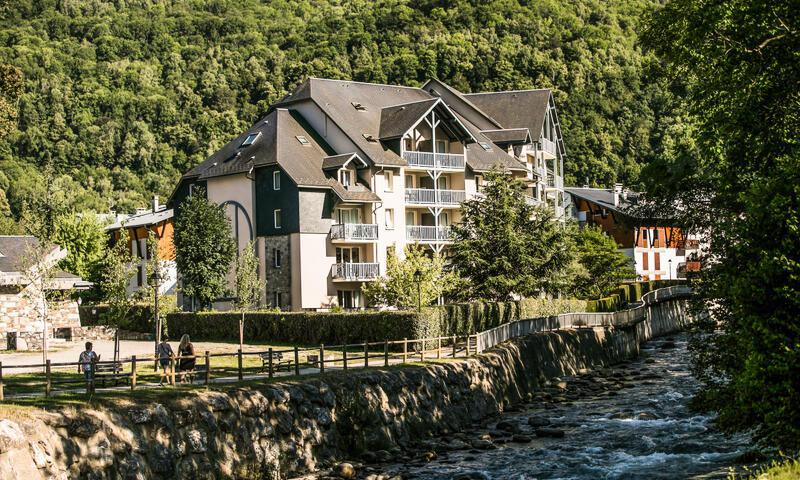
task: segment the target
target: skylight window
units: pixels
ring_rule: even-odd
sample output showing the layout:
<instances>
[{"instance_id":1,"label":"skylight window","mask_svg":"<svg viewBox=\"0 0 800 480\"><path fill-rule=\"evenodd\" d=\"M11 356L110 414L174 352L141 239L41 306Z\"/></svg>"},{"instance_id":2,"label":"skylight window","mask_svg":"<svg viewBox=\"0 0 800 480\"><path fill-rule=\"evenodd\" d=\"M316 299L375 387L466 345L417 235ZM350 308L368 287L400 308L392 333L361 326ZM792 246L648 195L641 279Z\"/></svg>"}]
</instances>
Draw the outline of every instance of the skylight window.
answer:
<instances>
[{"instance_id":1,"label":"skylight window","mask_svg":"<svg viewBox=\"0 0 800 480\"><path fill-rule=\"evenodd\" d=\"M355 102L351 102L351 103L356 110L359 111L366 111L366 107L360 103L353 101Z\"/></svg>"},{"instance_id":2,"label":"skylight window","mask_svg":"<svg viewBox=\"0 0 800 480\"><path fill-rule=\"evenodd\" d=\"M247 136L241 145L242 148L245 147L252 145L260 135L260 132L256 133L252 133L248 135Z\"/></svg>"},{"instance_id":3,"label":"skylight window","mask_svg":"<svg viewBox=\"0 0 800 480\"><path fill-rule=\"evenodd\" d=\"M485 142L480 142L479 145L486 151L490 151L491 149L491 147L489 143Z\"/></svg>"},{"instance_id":4,"label":"skylight window","mask_svg":"<svg viewBox=\"0 0 800 480\"><path fill-rule=\"evenodd\" d=\"M305 136L299 135L295 137L301 145L306 146L310 145L310 143Z\"/></svg>"}]
</instances>

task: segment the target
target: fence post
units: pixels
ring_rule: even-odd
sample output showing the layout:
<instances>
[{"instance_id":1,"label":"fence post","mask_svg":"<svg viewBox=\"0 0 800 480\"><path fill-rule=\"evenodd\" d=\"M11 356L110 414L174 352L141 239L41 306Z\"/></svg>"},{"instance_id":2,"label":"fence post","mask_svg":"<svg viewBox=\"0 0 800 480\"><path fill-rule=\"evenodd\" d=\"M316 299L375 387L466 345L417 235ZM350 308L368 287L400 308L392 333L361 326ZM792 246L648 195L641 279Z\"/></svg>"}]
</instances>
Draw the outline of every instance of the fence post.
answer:
<instances>
[{"instance_id":1,"label":"fence post","mask_svg":"<svg viewBox=\"0 0 800 480\"><path fill-rule=\"evenodd\" d=\"M342 356L343 364L343 370L347 370L348 367L347 362L347 349L348 347L346 343L343 348L343 358Z\"/></svg>"},{"instance_id":2,"label":"fence post","mask_svg":"<svg viewBox=\"0 0 800 480\"><path fill-rule=\"evenodd\" d=\"M96 360L96 356L93 356L90 362L91 373L90 371L90 380L87 384L87 393L94 393L95 387Z\"/></svg>"},{"instance_id":3,"label":"fence post","mask_svg":"<svg viewBox=\"0 0 800 480\"><path fill-rule=\"evenodd\" d=\"M294 346L294 361L295 375L298 376L300 375L299 362L299 351L297 346Z\"/></svg>"},{"instance_id":4,"label":"fence post","mask_svg":"<svg viewBox=\"0 0 800 480\"><path fill-rule=\"evenodd\" d=\"M174 355L170 355L170 376L169 380L171 385L174 387L175 385L175 370L176 364Z\"/></svg>"},{"instance_id":5,"label":"fence post","mask_svg":"<svg viewBox=\"0 0 800 480\"><path fill-rule=\"evenodd\" d=\"M467 335L466 338L466 355L468 358L471 354L471 349L470 344L472 336L471 335Z\"/></svg>"},{"instance_id":6,"label":"fence post","mask_svg":"<svg viewBox=\"0 0 800 480\"><path fill-rule=\"evenodd\" d=\"M271 346L268 350L268 378L273 378L273 349Z\"/></svg>"},{"instance_id":7,"label":"fence post","mask_svg":"<svg viewBox=\"0 0 800 480\"><path fill-rule=\"evenodd\" d=\"M51 360L47 358L45 369L46 377L46 381L45 394L48 398L51 394L52 383L51 374Z\"/></svg>"},{"instance_id":8,"label":"fence post","mask_svg":"<svg viewBox=\"0 0 800 480\"><path fill-rule=\"evenodd\" d=\"M441 359L441 337L437 337L437 359Z\"/></svg>"},{"instance_id":9,"label":"fence post","mask_svg":"<svg viewBox=\"0 0 800 480\"><path fill-rule=\"evenodd\" d=\"M205 366L206 366L204 382L205 385L208 386L210 378L210 358L209 351L205 351Z\"/></svg>"},{"instance_id":10,"label":"fence post","mask_svg":"<svg viewBox=\"0 0 800 480\"><path fill-rule=\"evenodd\" d=\"M325 369L324 362L324 344L320 344L320 350L319 365L320 373L324 373Z\"/></svg>"},{"instance_id":11,"label":"fence post","mask_svg":"<svg viewBox=\"0 0 800 480\"><path fill-rule=\"evenodd\" d=\"M389 343L388 339L385 339L384 346L384 360L385 367L389 367Z\"/></svg>"},{"instance_id":12,"label":"fence post","mask_svg":"<svg viewBox=\"0 0 800 480\"><path fill-rule=\"evenodd\" d=\"M364 340L364 367L367 368L368 366L369 353L368 348L368 344L366 340Z\"/></svg>"},{"instance_id":13,"label":"fence post","mask_svg":"<svg viewBox=\"0 0 800 480\"><path fill-rule=\"evenodd\" d=\"M408 339L404 337L403 342L403 350L402 361L403 363L407 363L408 345Z\"/></svg>"},{"instance_id":14,"label":"fence post","mask_svg":"<svg viewBox=\"0 0 800 480\"><path fill-rule=\"evenodd\" d=\"M0 360L0 401L4 401L4 387L3 382L2 367L2 363Z\"/></svg>"},{"instance_id":15,"label":"fence post","mask_svg":"<svg viewBox=\"0 0 800 480\"><path fill-rule=\"evenodd\" d=\"M453 335L452 338L453 345L452 346L452 357L455 358L456 358L457 352L457 339L456 335Z\"/></svg>"},{"instance_id":16,"label":"fence post","mask_svg":"<svg viewBox=\"0 0 800 480\"><path fill-rule=\"evenodd\" d=\"M132 391L135 389L137 380L137 362L136 355L132 355L131 360L131 375L130 386Z\"/></svg>"},{"instance_id":17,"label":"fence post","mask_svg":"<svg viewBox=\"0 0 800 480\"><path fill-rule=\"evenodd\" d=\"M239 381L243 381L243 363L242 350L238 348L237 355L238 373L238 377Z\"/></svg>"}]
</instances>

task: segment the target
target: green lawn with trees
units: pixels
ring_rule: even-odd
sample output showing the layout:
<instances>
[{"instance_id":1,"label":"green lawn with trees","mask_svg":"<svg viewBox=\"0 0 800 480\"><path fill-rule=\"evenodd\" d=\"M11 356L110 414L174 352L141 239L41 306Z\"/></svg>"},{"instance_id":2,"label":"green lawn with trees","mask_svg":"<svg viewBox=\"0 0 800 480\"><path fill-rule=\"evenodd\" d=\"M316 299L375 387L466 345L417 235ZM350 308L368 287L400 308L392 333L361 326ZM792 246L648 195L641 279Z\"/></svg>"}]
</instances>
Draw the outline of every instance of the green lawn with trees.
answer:
<instances>
[{"instance_id":1,"label":"green lawn with trees","mask_svg":"<svg viewBox=\"0 0 800 480\"><path fill-rule=\"evenodd\" d=\"M146 2L71 2L6 0L0 20L0 233L17 231L17 221L32 209L31 200L45 196L44 184L67 195L65 208L79 212L88 210L129 212L145 204L153 192L166 199L180 175L257 120L271 104L307 76L414 85L435 76L466 92L543 87L554 89L569 156L565 166L568 183L608 185L619 180L635 186L641 167L663 153L664 134L680 139L681 120L672 113L670 93L650 78L655 56L642 53L636 42L640 20L661 2L654 0L599 0L519 2L418 1L398 0L317 1L195 0L166 4ZM44 164L53 164L53 178L44 182Z\"/></svg>"}]
</instances>

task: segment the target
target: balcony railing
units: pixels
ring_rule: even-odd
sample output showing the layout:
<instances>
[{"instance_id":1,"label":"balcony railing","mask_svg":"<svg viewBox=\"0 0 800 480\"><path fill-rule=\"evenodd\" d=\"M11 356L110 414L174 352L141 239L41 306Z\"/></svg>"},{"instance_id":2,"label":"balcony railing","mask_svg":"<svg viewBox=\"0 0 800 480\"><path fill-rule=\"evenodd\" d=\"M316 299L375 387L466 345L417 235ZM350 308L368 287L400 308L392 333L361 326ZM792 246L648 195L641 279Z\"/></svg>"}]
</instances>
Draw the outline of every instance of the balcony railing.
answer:
<instances>
[{"instance_id":1,"label":"balcony railing","mask_svg":"<svg viewBox=\"0 0 800 480\"><path fill-rule=\"evenodd\" d=\"M333 280L344 281L356 281L373 280L379 277L379 263L337 263L332 266L331 273Z\"/></svg>"},{"instance_id":2,"label":"balcony railing","mask_svg":"<svg viewBox=\"0 0 800 480\"><path fill-rule=\"evenodd\" d=\"M337 224L332 226L330 231L331 239L336 240L367 241L376 241L378 237L378 226L375 224L351 224Z\"/></svg>"},{"instance_id":3,"label":"balcony railing","mask_svg":"<svg viewBox=\"0 0 800 480\"><path fill-rule=\"evenodd\" d=\"M527 204L532 206L536 206L540 204L541 203L538 199L528 195L525 195L524 197Z\"/></svg>"},{"instance_id":4,"label":"balcony railing","mask_svg":"<svg viewBox=\"0 0 800 480\"><path fill-rule=\"evenodd\" d=\"M540 151L548 154L553 158L555 158L557 154L557 147L556 143L543 137L540 140Z\"/></svg>"},{"instance_id":5,"label":"balcony railing","mask_svg":"<svg viewBox=\"0 0 800 480\"><path fill-rule=\"evenodd\" d=\"M446 242L452 240L452 234L450 226L406 226L406 239L410 242Z\"/></svg>"},{"instance_id":6,"label":"balcony railing","mask_svg":"<svg viewBox=\"0 0 800 480\"><path fill-rule=\"evenodd\" d=\"M547 188L559 189L559 190L563 189L563 177L554 174L554 172L548 169L547 172Z\"/></svg>"},{"instance_id":7,"label":"balcony railing","mask_svg":"<svg viewBox=\"0 0 800 480\"><path fill-rule=\"evenodd\" d=\"M458 205L466 200L466 194L464 190L445 190L423 189L406 189L405 202L412 204L420 204L433 205L437 204L448 205Z\"/></svg>"},{"instance_id":8,"label":"balcony railing","mask_svg":"<svg viewBox=\"0 0 800 480\"><path fill-rule=\"evenodd\" d=\"M407 162L410 167L417 167L429 169L455 169L462 170L465 166L465 155L461 154L441 153L410 151L403 151L403 157Z\"/></svg>"}]
</instances>

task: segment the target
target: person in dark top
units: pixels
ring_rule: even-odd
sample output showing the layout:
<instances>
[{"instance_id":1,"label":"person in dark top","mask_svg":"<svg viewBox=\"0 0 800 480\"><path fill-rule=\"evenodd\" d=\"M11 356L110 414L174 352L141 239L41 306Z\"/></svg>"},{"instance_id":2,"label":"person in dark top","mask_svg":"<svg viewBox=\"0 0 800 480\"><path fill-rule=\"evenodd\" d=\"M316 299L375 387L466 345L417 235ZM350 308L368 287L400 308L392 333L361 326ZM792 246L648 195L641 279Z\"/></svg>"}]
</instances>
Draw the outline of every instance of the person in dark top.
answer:
<instances>
[{"instance_id":1,"label":"person in dark top","mask_svg":"<svg viewBox=\"0 0 800 480\"><path fill-rule=\"evenodd\" d=\"M168 385L170 382L170 374L169 370L170 366L170 361L174 356L173 350L168 342L168 339L165 334L162 338L156 349L156 353L161 369L161 377L159 382L159 386L163 386L164 381L166 378Z\"/></svg>"},{"instance_id":2,"label":"person in dark top","mask_svg":"<svg viewBox=\"0 0 800 480\"><path fill-rule=\"evenodd\" d=\"M194 346L191 342L188 334L184 334L181 338L178 349L179 361L179 370L181 373L181 383L186 380L187 375L191 376L191 374L195 368L196 362Z\"/></svg>"}]
</instances>

